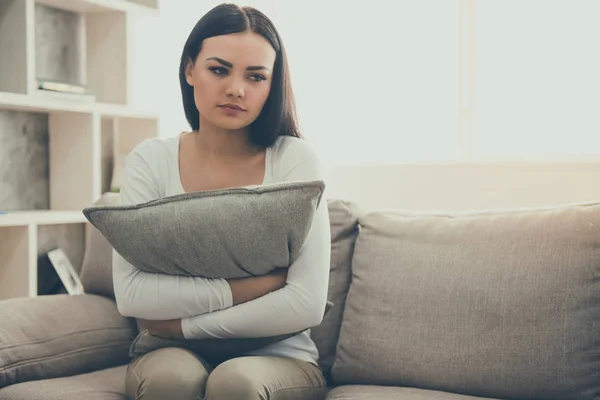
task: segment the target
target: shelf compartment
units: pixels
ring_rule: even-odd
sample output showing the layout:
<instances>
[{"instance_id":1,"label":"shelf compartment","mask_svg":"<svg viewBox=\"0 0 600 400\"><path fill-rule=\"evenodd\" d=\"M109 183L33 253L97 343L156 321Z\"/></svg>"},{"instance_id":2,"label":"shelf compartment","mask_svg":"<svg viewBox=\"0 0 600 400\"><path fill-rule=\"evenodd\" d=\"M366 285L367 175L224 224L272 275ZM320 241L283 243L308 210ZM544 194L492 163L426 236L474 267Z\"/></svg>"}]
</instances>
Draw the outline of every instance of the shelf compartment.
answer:
<instances>
[{"instance_id":1,"label":"shelf compartment","mask_svg":"<svg viewBox=\"0 0 600 400\"><path fill-rule=\"evenodd\" d=\"M54 95L59 94L66 95L56 90L64 91L69 86L76 86L81 92L85 92L85 58L86 50L84 46L85 40L85 18L82 14L43 5L38 3L34 9L35 24L34 35L35 59L35 90L38 91L38 82L48 82L53 87L45 87L52 90L39 90L43 93L46 92ZM80 99L82 95L65 94ZM85 101L85 97L79 101Z\"/></svg>"},{"instance_id":2,"label":"shelf compartment","mask_svg":"<svg viewBox=\"0 0 600 400\"><path fill-rule=\"evenodd\" d=\"M0 174L3 178L0 182L0 211L35 210L49 209L49 193L48 114L0 110Z\"/></svg>"},{"instance_id":3,"label":"shelf compartment","mask_svg":"<svg viewBox=\"0 0 600 400\"><path fill-rule=\"evenodd\" d=\"M39 256L57 248L62 248L75 269L79 273L84 257L85 239L88 224L77 226L73 224L83 224L84 220L83 214L51 212L19 212L4 216L0 216L0 300L18 297L30 297L38 295L38 264ZM11 219L15 226L4 224L4 219Z\"/></svg>"},{"instance_id":4,"label":"shelf compartment","mask_svg":"<svg viewBox=\"0 0 600 400\"><path fill-rule=\"evenodd\" d=\"M0 230L0 300L18 297L37 296L37 226L31 225L29 226L21 226L2 228Z\"/></svg>"},{"instance_id":5,"label":"shelf compartment","mask_svg":"<svg viewBox=\"0 0 600 400\"><path fill-rule=\"evenodd\" d=\"M39 257L49 252L58 248L62 249L77 273L80 273L83 262L85 251L85 246L86 232L89 225L82 223L55 223L37 226L37 251L38 261L37 270L39 273ZM38 273L38 282L42 278Z\"/></svg>"},{"instance_id":6,"label":"shelf compartment","mask_svg":"<svg viewBox=\"0 0 600 400\"><path fill-rule=\"evenodd\" d=\"M50 201L50 210L80 210L94 202L100 195L100 121L98 116L94 114L64 113L52 113L49 119Z\"/></svg>"},{"instance_id":7,"label":"shelf compartment","mask_svg":"<svg viewBox=\"0 0 600 400\"><path fill-rule=\"evenodd\" d=\"M33 29L32 24L27 22L32 20L33 11L31 2L24 0L0 0L0 72L0 91L25 94L30 92L32 83L30 78L33 67L33 50L32 46L28 45L28 40L34 40L28 31L29 28Z\"/></svg>"},{"instance_id":8,"label":"shelf compartment","mask_svg":"<svg viewBox=\"0 0 600 400\"><path fill-rule=\"evenodd\" d=\"M129 66L127 50L127 15L122 13L100 13L86 15L85 31L86 39L85 43L86 49L85 63L86 85L88 93L94 96L98 102L126 105L129 101L129 96L128 74Z\"/></svg>"},{"instance_id":9,"label":"shelf compartment","mask_svg":"<svg viewBox=\"0 0 600 400\"><path fill-rule=\"evenodd\" d=\"M35 74L32 78L35 87L28 94L64 94L79 102L91 102L95 101L116 104L127 105L129 96L127 81L128 66L127 53L127 14L118 12L80 13L63 6L73 3L68 1L53 2L37 1L34 8L34 41ZM49 90L42 90L37 86L42 80L57 86ZM77 94L68 93L70 85L77 90ZM128 3L121 0L120 3Z\"/></svg>"}]
</instances>

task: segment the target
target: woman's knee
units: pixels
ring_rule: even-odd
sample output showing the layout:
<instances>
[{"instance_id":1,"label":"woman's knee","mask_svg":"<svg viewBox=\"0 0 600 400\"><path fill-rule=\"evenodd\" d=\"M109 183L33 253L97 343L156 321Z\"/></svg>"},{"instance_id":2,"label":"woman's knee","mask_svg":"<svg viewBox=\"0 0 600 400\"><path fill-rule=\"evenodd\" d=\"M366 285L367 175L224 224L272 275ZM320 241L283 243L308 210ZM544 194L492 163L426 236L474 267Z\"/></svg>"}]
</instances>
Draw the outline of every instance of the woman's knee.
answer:
<instances>
[{"instance_id":1,"label":"woman's knee","mask_svg":"<svg viewBox=\"0 0 600 400\"><path fill-rule=\"evenodd\" d=\"M215 368L213 372L209 375L206 385L206 400L219 400L223 399L232 400L263 400L268 398L266 389L262 383L255 381L244 367L243 359L233 359L227 361Z\"/></svg>"},{"instance_id":2,"label":"woman's knee","mask_svg":"<svg viewBox=\"0 0 600 400\"><path fill-rule=\"evenodd\" d=\"M165 348L148 353L129 365L127 373L127 391L131 398L138 400L168 399L173 400L188 400L197 399L204 395L204 389L209 372L206 366L195 356L186 350L173 348Z\"/></svg>"}]
</instances>

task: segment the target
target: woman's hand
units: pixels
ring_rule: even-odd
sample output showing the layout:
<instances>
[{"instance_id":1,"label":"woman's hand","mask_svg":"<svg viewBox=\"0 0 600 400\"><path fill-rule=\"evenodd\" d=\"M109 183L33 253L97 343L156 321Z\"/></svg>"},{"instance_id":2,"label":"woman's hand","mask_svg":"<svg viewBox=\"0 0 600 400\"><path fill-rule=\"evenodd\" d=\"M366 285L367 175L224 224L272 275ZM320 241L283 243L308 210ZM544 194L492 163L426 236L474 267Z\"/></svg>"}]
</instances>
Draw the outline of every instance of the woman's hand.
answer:
<instances>
[{"instance_id":1,"label":"woman's hand","mask_svg":"<svg viewBox=\"0 0 600 400\"><path fill-rule=\"evenodd\" d=\"M138 319L139 325L142 330L147 330L152 335L170 339L185 339L182 329L181 319L159 321L151 320Z\"/></svg>"}]
</instances>

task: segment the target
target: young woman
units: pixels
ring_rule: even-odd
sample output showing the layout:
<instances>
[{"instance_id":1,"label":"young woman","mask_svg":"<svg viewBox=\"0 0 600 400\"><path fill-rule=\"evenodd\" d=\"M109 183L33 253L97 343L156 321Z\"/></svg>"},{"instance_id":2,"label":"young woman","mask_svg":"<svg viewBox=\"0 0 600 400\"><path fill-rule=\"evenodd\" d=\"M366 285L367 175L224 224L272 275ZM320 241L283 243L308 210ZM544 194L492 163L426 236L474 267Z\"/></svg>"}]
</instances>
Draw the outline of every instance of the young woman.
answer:
<instances>
[{"instance_id":1,"label":"young woman","mask_svg":"<svg viewBox=\"0 0 600 400\"><path fill-rule=\"evenodd\" d=\"M301 400L324 399L327 385L317 363L318 352L308 330L321 322L325 309L328 286L330 258L330 230L326 201L322 201L314 218L313 225L300 256L287 270L260 277L233 280L186 277L147 273L137 269L115 252L113 260L114 287L119 312L125 316L137 318L142 326L152 333L182 339L261 337L303 331L298 335L218 365L210 365L195 354L179 348L166 348L149 353L132 361L128 367L126 386L129 397L137 399L187 399L229 400L278 399ZM120 196L122 204L135 204L166 196L190 192L291 181L306 181L323 179L316 151L299 135L285 51L277 30L265 15L253 8L224 4L213 9L197 23L186 42L181 59L180 80L185 113L192 130L174 137L150 139L138 145L128 157L124 184Z\"/></svg>"}]
</instances>

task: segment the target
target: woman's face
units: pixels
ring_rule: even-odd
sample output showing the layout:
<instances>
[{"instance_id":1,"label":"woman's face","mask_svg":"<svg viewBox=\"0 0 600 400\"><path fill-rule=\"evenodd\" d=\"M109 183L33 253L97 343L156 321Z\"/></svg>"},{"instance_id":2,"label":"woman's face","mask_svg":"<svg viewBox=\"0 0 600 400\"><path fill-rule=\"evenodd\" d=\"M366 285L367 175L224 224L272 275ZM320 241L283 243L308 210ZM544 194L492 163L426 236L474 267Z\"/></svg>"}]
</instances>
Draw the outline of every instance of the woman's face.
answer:
<instances>
[{"instance_id":1,"label":"woman's face","mask_svg":"<svg viewBox=\"0 0 600 400\"><path fill-rule=\"evenodd\" d=\"M189 64L186 70L186 80L194 89L195 104L200 113L201 123L208 122L212 125L226 129L240 129L248 126L258 117L269 95L276 54L269 42L261 36L252 32L245 32L212 37L204 40L201 50L194 64Z\"/></svg>"}]
</instances>

